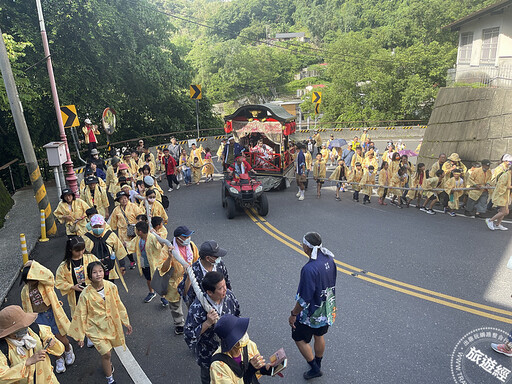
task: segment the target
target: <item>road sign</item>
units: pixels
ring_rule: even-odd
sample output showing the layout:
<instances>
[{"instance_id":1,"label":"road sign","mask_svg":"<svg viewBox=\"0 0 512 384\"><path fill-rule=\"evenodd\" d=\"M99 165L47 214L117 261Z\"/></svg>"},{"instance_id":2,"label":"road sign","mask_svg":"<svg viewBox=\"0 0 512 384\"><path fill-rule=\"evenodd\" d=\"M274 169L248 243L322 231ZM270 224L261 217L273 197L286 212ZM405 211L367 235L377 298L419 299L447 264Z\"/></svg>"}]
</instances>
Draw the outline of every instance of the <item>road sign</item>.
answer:
<instances>
[{"instance_id":1,"label":"road sign","mask_svg":"<svg viewBox=\"0 0 512 384\"><path fill-rule=\"evenodd\" d=\"M199 84L191 85L190 86L190 97L193 99L198 100L202 99L202 96L201 85Z\"/></svg>"},{"instance_id":2,"label":"road sign","mask_svg":"<svg viewBox=\"0 0 512 384\"><path fill-rule=\"evenodd\" d=\"M320 103L316 103L315 106L315 115L318 115L320 112Z\"/></svg>"},{"instance_id":3,"label":"road sign","mask_svg":"<svg viewBox=\"0 0 512 384\"><path fill-rule=\"evenodd\" d=\"M68 128L78 126L80 125L77 114L75 105L68 105L66 106L62 106L60 107L62 119L64 124L64 128Z\"/></svg>"},{"instance_id":4,"label":"road sign","mask_svg":"<svg viewBox=\"0 0 512 384\"><path fill-rule=\"evenodd\" d=\"M314 91L312 97L312 102L315 103L320 104L321 102L321 100L322 92Z\"/></svg>"}]
</instances>

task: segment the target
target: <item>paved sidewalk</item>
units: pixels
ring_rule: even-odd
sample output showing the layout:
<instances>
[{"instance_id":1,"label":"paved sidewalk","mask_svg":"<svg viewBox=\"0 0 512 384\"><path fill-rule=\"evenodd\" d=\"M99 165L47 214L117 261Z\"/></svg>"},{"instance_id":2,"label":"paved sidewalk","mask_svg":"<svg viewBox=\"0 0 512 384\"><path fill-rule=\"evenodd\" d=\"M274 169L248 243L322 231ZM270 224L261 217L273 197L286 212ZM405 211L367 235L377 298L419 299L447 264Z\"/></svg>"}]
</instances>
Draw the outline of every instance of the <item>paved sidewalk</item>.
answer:
<instances>
[{"instance_id":1,"label":"paved sidewalk","mask_svg":"<svg viewBox=\"0 0 512 384\"><path fill-rule=\"evenodd\" d=\"M17 278L22 265L22 260L21 247L19 239L19 234L24 233L27 241L27 247L29 256L37 243L40 236L40 212L34 196L33 187L28 187L17 191L13 196L15 203L7 215L4 226L0 231L0 304L4 301L5 297ZM57 190L53 183L45 183L53 211L58 203Z\"/></svg>"}]
</instances>

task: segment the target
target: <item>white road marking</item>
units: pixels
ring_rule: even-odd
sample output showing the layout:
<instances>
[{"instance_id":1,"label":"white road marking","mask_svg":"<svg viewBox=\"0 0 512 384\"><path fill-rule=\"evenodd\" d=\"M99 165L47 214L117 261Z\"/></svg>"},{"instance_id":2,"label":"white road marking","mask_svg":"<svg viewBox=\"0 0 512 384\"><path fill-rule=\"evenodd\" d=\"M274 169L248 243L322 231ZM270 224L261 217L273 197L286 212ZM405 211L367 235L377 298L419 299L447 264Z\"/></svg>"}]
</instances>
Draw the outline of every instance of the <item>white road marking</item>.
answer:
<instances>
[{"instance_id":1,"label":"white road marking","mask_svg":"<svg viewBox=\"0 0 512 384\"><path fill-rule=\"evenodd\" d=\"M115 347L114 349L124 367L130 376L134 383L139 384L151 384L151 382L136 360L127 346L125 350L123 346Z\"/></svg>"}]
</instances>

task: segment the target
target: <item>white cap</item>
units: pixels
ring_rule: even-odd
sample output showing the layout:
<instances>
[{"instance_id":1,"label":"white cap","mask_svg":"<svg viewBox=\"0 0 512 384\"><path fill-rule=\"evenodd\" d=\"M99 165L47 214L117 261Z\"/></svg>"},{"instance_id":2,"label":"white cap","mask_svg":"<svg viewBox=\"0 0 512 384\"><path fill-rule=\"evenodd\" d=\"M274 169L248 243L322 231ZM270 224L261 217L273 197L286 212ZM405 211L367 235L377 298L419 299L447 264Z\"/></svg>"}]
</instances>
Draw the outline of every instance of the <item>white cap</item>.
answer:
<instances>
[{"instance_id":1,"label":"white cap","mask_svg":"<svg viewBox=\"0 0 512 384\"><path fill-rule=\"evenodd\" d=\"M143 180L146 185L150 186L150 187L154 185L154 180L151 176L147 175L148 176L145 176Z\"/></svg>"},{"instance_id":2,"label":"white cap","mask_svg":"<svg viewBox=\"0 0 512 384\"><path fill-rule=\"evenodd\" d=\"M512 155L508 154L505 154L503 157L503 161L512 162Z\"/></svg>"},{"instance_id":3,"label":"white cap","mask_svg":"<svg viewBox=\"0 0 512 384\"><path fill-rule=\"evenodd\" d=\"M91 120L88 118L87 119L86 118L84 122L86 123L84 124L92 124Z\"/></svg>"}]
</instances>

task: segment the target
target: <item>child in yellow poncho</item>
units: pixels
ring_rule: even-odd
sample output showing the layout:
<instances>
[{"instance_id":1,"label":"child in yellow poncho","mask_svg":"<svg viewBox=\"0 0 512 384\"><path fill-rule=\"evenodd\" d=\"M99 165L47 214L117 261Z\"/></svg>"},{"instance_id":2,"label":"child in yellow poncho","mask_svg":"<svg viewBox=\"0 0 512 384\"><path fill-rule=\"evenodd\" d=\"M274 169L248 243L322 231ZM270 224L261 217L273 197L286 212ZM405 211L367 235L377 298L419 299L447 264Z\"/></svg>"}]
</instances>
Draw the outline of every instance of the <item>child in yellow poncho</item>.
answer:
<instances>
[{"instance_id":1,"label":"child in yellow poncho","mask_svg":"<svg viewBox=\"0 0 512 384\"><path fill-rule=\"evenodd\" d=\"M98 183L98 179L94 176L91 176L86 178L86 188L82 197L87 204L91 207L95 206L99 213L108 220L109 214L109 202L105 188L101 188Z\"/></svg>"},{"instance_id":2,"label":"child in yellow poncho","mask_svg":"<svg viewBox=\"0 0 512 384\"><path fill-rule=\"evenodd\" d=\"M108 384L112 384L114 380L112 372L111 353L112 348L125 345L125 340L123 332L123 324L127 329L127 336L133 332L130 324L126 309L120 299L116 285L104 279L104 272L103 265L99 262L93 262L87 266L87 275L91 282L82 292L69 329L69 335L77 341L81 348L84 344L84 336L88 336L101 356L102 365Z\"/></svg>"},{"instance_id":3,"label":"child in yellow poncho","mask_svg":"<svg viewBox=\"0 0 512 384\"><path fill-rule=\"evenodd\" d=\"M66 365L72 365L76 359L71 345L66 335L67 334L70 322L62 307L55 292L55 282L54 277L51 271L37 262L31 260L25 264L22 272L21 279L25 284L22 289L21 294L21 299L23 308L26 312L33 313L37 313L36 323L40 325L45 325L51 327L51 331L55 336L65 347L65 353L56 362L56 372L61 373L66 371Z\"/></svg>"},{"instance_id":4,"label":"child in yellow poncho","mask_svg":"<svg viewBox=\"0 0 512 384\"><path fill-rule=\"evenodd\" d=\"M391 175L390 185L391 187L390 192L393 196L390 204L396 205L398 208L402 208L403 199L402 196L403 190L396 188L392 187L397 187L401 188L405 187L407 180L406 168L400 168L396 174ZM396 200L397 197L399 199L397 204Z\"/></svg>"},{"instance_id":5,"label":"child in yellow poncho","mask_svg":"<svg viewBox=\"0 0 512 384\"><path fill-rule=\"evenodd\" d=\"M448 208L448 212L450 216L454 217L456 216L455 211L459 209L459 201L460 197L464 194L464 191L453 190L464 187L464 181L461 177L461 169L456 169L452 171L453 177L449 178L445 183L445 190L449 197Z\"/></svg>"},{"instance_id":6,"label":"child in yellow poncho","mask_svg":"<svg viewBox=\"0 0 512 384\"><path fill-rule=\"evenodd\" d=\"M339 159L341 160L338 160L338 165L331 175L330 174L329 180L335 181L337 182L336 187L336 200L340 202L341 198L339 192L343 187L343 185L342 181L346 181L347 180L348 170L345 164L344 160Z\"/></svg>"},{"instance_id":7,"label":"child in yellow poncho","mask_svg":"<svg viewBox=\"0 0 512 384\"><path fill-rule=\"evenodd\" d=\"M504 169L502 172L495 175L496 185L495 189L492 195L493 206L498 207L498 213L490 219L486 219L486 222L490 230L500 229L498 230L508 230L508 228L503 226L501 223L503 219L509 212L508 206L510 205L510 191L512 187L511 184L511 173L510 168L512 164L512 155L505 155L503 159L504 163L500 166Z\"/></svg>"},{"instance_id":8,"label":"child in yellow poncho","mask_svg":"<svg viewBox=\"0 0 512 384\"><path fill-rule=\"evenodd\" d=\"M374 167L373 165L369 165L368 170L364 172L363 176L360 183L362 186L362 190L361 192L363 196L363 204L370 203L371 203L370 198L373 192L373 187L369 186L364 186L364 184L375 184L375 176Z\"/></svg>"},{"instance_id":9,"label":"child in yellow poncho","mask_svg":"<svg viewBox=\"0 0 512 384\"><path fill-rule=\"evenodd\" d=\"M433 207L439 199L438 197L439 191L434 191L431 189L438 189L443 188L444 180L444 172L439 168L436 172L434 177L429 178L425 180L424 185L425 195L427 198L424 204L420 209L420 210L432 215L435 214Z\"/></svg>"},{"instance_id":10,"label":"child in yellow poncho","mask_svg":"<svg viewBox=\"0 0 512 384\"><path fill-rule=\"evenodd\" d=\"M54 384L59 383L53 372L51 359L47 355L61 356L64 352L64 345L56 339L49 326L33 324L38 314L24 312L20 306L10 305L0 311L0 343L4 343L5 349L1 347L0 358L0 383L33 384L37 383Z\"/></svg>"},{"instance_id":11,"label":"child in yellow poncho","mask_svg":"<svg viewBox=\"0 0 512 384\"><path fill-rule=\"evenodd\" d=\"M359 184L363 176L362 164L360 162L356 162L354 165L354 169L350 172L348 180L351 184L354 191L353 194L353 200L357 202L359 202L359 192L361 188Z\"/></svg>"},{"instance_id":12,"label":"child in yellow poncho","mask_svg":"<svg viewBox=\"0 0 512 384\"><path fill-rule=\"evenodd\" d=\"M167 224L168 220L168 216L164 208L161 203L157 201L156 192L153 190L146 190L146 199L148 203L148 206L150 210L149 215L151 217L158 216L164 218L164 224ZM145 199L140 203L140 207L145 211L143 212L147 214L146 209Z\"/></svg>"},{"instance_id":13,"label":"child in yellow poncho","mask_svg":"<svg viewBox=\"0 0 512 384\"><path fill-rule=\"evenodd\" d=\"M414 188L423 188L424 183L426 179L425 170L425 164L420 162L417 166L417 170L413 177L412 177L410 182L409 187ZM410 190L407 194L406 198L407 200L406 202L408 206L412 200L417 199L416 209L421 207L421 198L423 191Z\"/></svg>"},{"instance_id":14,"label":"child in yellow poncho","mask_svg":"<svg viewBox=\"0 0 512 384\"><path fill-rule=\"evenodd\" d=\"M86 211L89 207L87 203L79 198L76 198L72 190L67 188L62 190L61 201L54 212L54 215L60 223L65 224L66 229L66 233L68 236L81 235L86 232L87 216Z\"/></svg>"},{"instance_id":15,"label":"child in yellow poncho","mask_svg":"<svg viewBox=\"0 0 512 384\"><path fill-rule=\"evenodd\" d=\"M198 157L194 157L191 165L192 175L192 183L194 183L198 186L201 178L201 176L202 162L200 161Z\"/></svg>"},{"instance_id":16,"label":"child in yellow poncho","mask_svg":"<svg viewBox=\"0 0 512 384\"><path fill-rule=\"evenodd\" d=\"M214 167L213 164L210 148L207 147L205 150L205 154L204 165L202 172L206 177L206 182L209 182L213 180Z\"/></svg>"},{"instance_id":17,"label":"child in yellow poncho","mask_svg":"<svg viewBox=\"0 0 512 384\"><path fill-rule=\"evenodd\" d=\"M388 205L385 201L386 196L388 191L388 186L390 185L389 168L388 162L384 161L381 166L378 179L379 187L377 191L378 197L379 195L379 199L378 201L380 205Z\"/></svg>"},{"instance_id":18,"label":"child in yellow poncho","mask_svg":"<svg viewBox=\"0 0 512 384\"><path fill-rule=\"evenodd\" d=\"M316 158L316 160L313 166L313 177L317 184L317 198L320 198L321 194L321 188L323 183L324 183L326 176L326 162L323 158L322 154L321 153L317 153Z\"/></svg>"}]
</instances>

